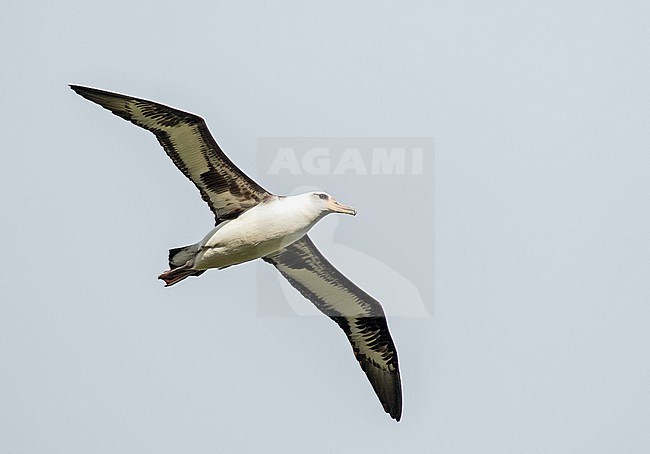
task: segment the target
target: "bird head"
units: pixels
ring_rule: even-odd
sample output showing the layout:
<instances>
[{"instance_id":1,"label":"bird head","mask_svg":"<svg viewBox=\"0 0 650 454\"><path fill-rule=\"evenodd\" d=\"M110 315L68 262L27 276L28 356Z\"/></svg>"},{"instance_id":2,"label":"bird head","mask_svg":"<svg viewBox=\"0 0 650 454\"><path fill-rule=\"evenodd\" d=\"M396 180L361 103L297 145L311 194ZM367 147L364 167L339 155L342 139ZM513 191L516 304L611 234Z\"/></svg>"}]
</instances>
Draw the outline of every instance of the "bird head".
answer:
<instances>
[{"instance_id":1,"label":"bird head","mask_svg":"<svg viewBox=\"0 0 650 454\"><path fill-rule=\"evenodd\" d=\"M319 207L324 214L335 213L339 213L352 215L356 215L356 210L350 206L344 205L338 202L328 193L319 191L308 193L311 203Z\"/></svg>"}]
</instances>

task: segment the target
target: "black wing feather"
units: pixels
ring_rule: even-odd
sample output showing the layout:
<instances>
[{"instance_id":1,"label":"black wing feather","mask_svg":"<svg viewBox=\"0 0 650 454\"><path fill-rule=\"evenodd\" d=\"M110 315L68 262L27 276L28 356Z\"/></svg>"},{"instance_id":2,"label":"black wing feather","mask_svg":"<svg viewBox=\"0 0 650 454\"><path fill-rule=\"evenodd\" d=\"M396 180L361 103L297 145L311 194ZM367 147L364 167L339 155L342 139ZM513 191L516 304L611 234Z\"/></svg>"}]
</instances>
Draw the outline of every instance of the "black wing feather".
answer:
<instances>
[{"instance_id":1,"label":"black wing feather","mask_svg":"<svg viewBox=\"0 0 650 454\"><path fill-rule=\"evenodd\" d=\"M193 182L215 216L216 223L236 217L244 211L273 196L237 168L223 152L210 133L203 119L199 116L150 101L92 88L69 85L77 94L109 110L116 115L153 133L167 154L183 174Z\"/></svg>"},{"instance_id":2,"label":"black wing feather","mask_svg":"<svg viewBox=\"0 0 650 454\"><path fill-rule=\"evenodd\" d=\"M354 284L327 261L306 234L303 238L278 252L264 258L269 263L273 264L290 283L295 288L322 312L338 324L350 341L355 356L370 382L385 410L393 418L399 421L402 413L402 394L397 352L389 331L383 309L377 301Z\"/></svg>"}]
</instances>

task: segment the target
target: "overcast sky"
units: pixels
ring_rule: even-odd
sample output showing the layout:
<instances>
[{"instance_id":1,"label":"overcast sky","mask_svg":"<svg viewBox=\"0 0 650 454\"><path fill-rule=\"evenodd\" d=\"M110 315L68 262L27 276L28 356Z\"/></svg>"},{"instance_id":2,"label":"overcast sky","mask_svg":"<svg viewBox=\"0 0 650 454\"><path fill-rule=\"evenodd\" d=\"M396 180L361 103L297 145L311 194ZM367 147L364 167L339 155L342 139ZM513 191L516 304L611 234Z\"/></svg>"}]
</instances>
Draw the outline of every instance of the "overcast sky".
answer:
<instances>
[{"instance_id":1,"label":"overcast sky","mask_svg":"<svg viewBox=\"0 0 650 454\"><path fill-rule=\"evenodd\" d=\"M650 443L650 306L650 209L650 31L648 2L561 1L541 2L283 2L58 2L7 2L0 17L1 105L0 227L3 258L0 263L0 450L4 453L198 453L231 452L372 453L643 453ZM280 194L319 186L360 211L356 217L331 217L314 229L313 238L333 262L390 308L389 324L399 352L404 394L403 421L395 424L383 411L341 332L330 320L300 312L310 304L282 289L272 267L260 262L207 273L167 289L155 277L166 268L167 249L198 241L214 224L208 208L159 147L153 136L72 93L67 83L83 84L151 99L200 114L232 160L267 189ZM381 175L334 171L346 149L356 147L354 137L381 148L397 137L412 158L419 154L408 139L426 138L421 172ZM329 172L269 173L268 138L285 138L302 165L301 139L318 138L314 147L331 147ZM371 152L360 150L365 169L373 169Z\"/></svg>"}]
</instances>

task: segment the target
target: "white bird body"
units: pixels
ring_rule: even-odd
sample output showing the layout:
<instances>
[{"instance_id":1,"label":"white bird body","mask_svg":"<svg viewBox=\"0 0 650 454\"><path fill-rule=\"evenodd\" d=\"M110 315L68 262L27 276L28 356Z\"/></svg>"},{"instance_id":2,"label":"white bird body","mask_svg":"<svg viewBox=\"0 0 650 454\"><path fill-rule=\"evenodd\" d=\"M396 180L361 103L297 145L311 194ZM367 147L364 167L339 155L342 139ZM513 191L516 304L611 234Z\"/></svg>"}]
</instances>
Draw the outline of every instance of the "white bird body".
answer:
<instances>
[{"instance_id":1,"label":"white bird body","mask_svg":"<svg viewBox=\"0 0 650 454\"><path fill-rule=\"evenodd\" d=\"M312 192L293 196L273 198L250 209L235 219L222 223L206 235L204 239L194 246L198 251L193 260L191 268L195 270L204 270L212 268L222 268L263 257L287 247L304 236L327 212L327 208L318 197L314 197Z\"/></svg>"}]
</instances>

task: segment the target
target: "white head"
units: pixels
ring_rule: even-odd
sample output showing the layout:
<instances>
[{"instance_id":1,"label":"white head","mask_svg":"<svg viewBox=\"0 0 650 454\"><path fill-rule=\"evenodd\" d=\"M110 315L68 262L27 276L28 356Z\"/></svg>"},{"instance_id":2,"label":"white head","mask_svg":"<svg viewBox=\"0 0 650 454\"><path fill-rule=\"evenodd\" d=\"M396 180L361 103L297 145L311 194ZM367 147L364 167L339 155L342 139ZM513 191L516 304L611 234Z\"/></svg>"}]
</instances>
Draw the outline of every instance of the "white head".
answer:
<instances>
[{"instance_id":1,"label":"white head","mask_svg":"<svg viewBox=\"0 0 650 454\"><path fill-rule=\"evenodd\" d=\"M309 211L314 218L320 218L331 213L339 213L352 215L356 215L356 210L349 206L344 205L336 201L330 194L320 191L316 191L293 196L297 199L300 199L301 205Z\"/></svg>"},{"instance_id":2,"label":"white head","mask_svg":"<svg viewBox=\"0 0 650 454\"><path fill-rule=\"evenodd\" d=\"M332 213L338 213L347 214L355 216L356 214L356 209L338 202L329 194L324 192L313 192L309 193L314 200L317 200L317 204L321 206L323 211L327 214Z\"/></svg>"}]
</instances>

